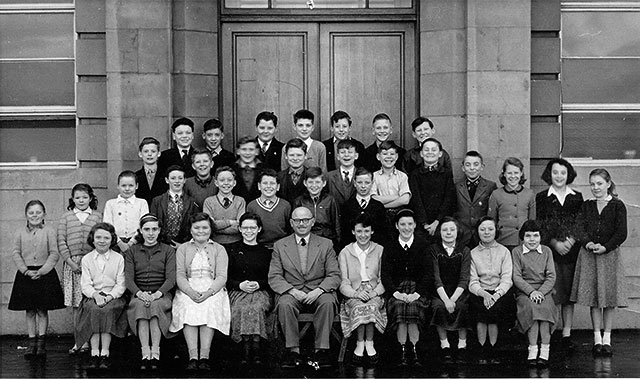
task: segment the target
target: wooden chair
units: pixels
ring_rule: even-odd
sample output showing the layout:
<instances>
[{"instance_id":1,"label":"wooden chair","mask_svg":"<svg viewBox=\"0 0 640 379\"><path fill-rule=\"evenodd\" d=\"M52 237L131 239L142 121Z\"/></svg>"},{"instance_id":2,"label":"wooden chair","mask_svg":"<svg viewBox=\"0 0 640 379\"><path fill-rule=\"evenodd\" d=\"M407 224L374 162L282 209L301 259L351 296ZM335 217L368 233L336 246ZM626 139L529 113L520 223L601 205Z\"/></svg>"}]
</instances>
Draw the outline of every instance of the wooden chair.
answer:
<instances>
[{"instance_id":1,"label":"wooden chair","mask_svg":"<svg viewBox=\"0 0 640 379\"><path fill-rule=\"evenodd\" d=\"M336 313L331 330L331 334L340 344L340 349L338 358L338 362L342 363L344 360L348 339L343 337L341 329L340 315ZM313 323L313 313L300 313L299 315L298 322L304 326L300 329L299 336L301 340L309 330Z\"/></svg>"}]
</instances>

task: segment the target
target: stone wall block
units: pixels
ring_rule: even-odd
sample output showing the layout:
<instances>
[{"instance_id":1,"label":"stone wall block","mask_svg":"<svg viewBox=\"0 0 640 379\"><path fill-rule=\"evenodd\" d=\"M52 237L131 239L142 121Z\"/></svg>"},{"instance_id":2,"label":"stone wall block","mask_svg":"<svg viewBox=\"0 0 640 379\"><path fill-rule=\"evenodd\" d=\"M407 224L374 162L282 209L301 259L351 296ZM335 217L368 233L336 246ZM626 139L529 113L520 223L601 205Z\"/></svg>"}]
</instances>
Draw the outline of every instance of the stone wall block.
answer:
<instances>
[{"instance_id":1,"label":"stone wall block","mask_svg":"<svg viewBox=\"0 0 640 379\"><path fill-rule=\"evenodd\" d=\"M106 135L106 124L78 124L76 130L76 138L77 142L76 146L77 156L78 160L84 161L93 160L106 160L107 156L107 152ZM96 143L88 143L88 141L96 141Z\"/></svg>"},{"instance_id":2,"label":"stone wall block","mask_svg":"<svg viewBox=\"0 0 640 379\"><path fill-rule=\"evenodd\" d=\"M106 105L107 87L105 82L77 82L76 85L77 118L102 118L106 117Z\"/></svg>"},{"instance_id":3,"label":"stone wall block","mask_svg":"<svg viewBox=\"0 0 640 379\"><path fill-rule=\"evenodd\" d=\"M139 31L135 29L119 29L117 30L108 30L106 35L107 43L107 54L106 69L108 73L115 72L138 72L138 35Z\"/></svg>"},{"instance_id":4,"label":"stone wall block","mask_svg":"<svg viewBox=\"0 0 640 379\"><path fill-rule=\"evenodd\" d=\"M492 114L486 114L470 116L475 124L479 135L482 136L477 147L469 146L468 149L475 149L485 156L485 162L486 166L484 172L493 180L497 180L498 175L501 170L502 164L505 158L511 156L517 157L525 162L525 173L528 177L529 168L527 163L530 155L528 139L522 136L529 136L529 127L530 117L527 113L520 115ZM523 138L528 142L523 145Z\"/></svg>"},{"instance_id":5,"label":"stone wall block","mask_svg":"<svg viewBox=\"0 0 640 379\"><path fill-rule=\"evenodd\" d=\"M460 29L451 29L426 32L421 33L420 44L421 42L420 59L422 66L422 73L462 72L466 71L466 33Z\"/></svg>"},{"instance_id":6,"label":"stone wall block","mask_svg":"<svg viewBox=\"0 0 640 379\"><path fill-rule=\"evenodd\" d=\"M472 71L498 71L498 59L500 52L499 39L500 41L500 29L491 27L468 28L469 46L474 46L474 49L468 49L468 69Z\"/></svg>"},{"instance_id":7,"label":"stone wall block","mask_svg":"<svg viewBox=\"0 0 640 379\"><path fill-rule=\"evenodd\" d=\"M76 26L76 33L105 33L105 0L81 0L75 2Z\"/></svg>"},{"instance_id":8,"label":"stone wall block","mask_svg":"<svg viewBox=\"0 0 640 379\"><path fill-rule=\"evenodd\" d=\"M531 30L528 28L501 28L499 34L499 42L498 69L502 71L523 71L530 72L531 66L531 58L529 49L523 49L523 46L530 46L531 36Z\"/></svg>"},{"instance_id":9,"label":"stone wall block","mask_svg":"<svg viewBox=\"0 0 640 379\"><path fill-rule=\"evenodd\" d=\"M425 16L421 20L420 29L424 31L446 30L453 29L462 29L466 27L466 16L465 12L467 0L431 0L427 1L422 1L420 5L421 9L421 14Z\"/></svg>"},{"instance_id":10,"label":"stone wall block","mask_svg":"<svg viewBox=\"0 0 640 379\"><path fill-rule=\"evenodd\" d=\"M121 103L121 117L139 117L144 115L167 116L171 115L170 75L166 74L122 74L122 81L119 93L110 94L110 96L115 96Z\"/></svg>"},{"instance_id":11,"label":"stone wall block","mask_svg":"<svg viewBox=\"0 0 640 379\"><path fill-rule=\"evenodd\" d=\"M170 32L166 29L140 29L138 32L138 72L143 73L161 73L170 71Z\"/></svg>"},{"instance_id":12,"label":"stone wall block","mask_svg":"<svg viewBox=\"0 0 640 379\"><path fill-rule=\"evenodd\" d=\"M218 2L209 0L174 0L173 9L173 25L174 29L213 32L217 31L217 21L216 23Z\"/></svg>"},{"instance_id":13,"label":"stone wall block","mask_svg":"<svg viewBox=\"0 0 640 379\"><path fill-rule=\"evenodd\" d=\"M529 114L530 108L530 81L529 74L524 72L469 72L468 76L469 96L473 97L478 107L469 109L469 113L481 114Z\"/></svg>"},{"instance_id":14,"label":"stone wall block","mask_svg":"<svg viewBox=\"0 0 640 379\"><path fill-rule=\"evenodd\" d=\"M106 75L106 44L104 39L78 39L76 42L76 75Z\"/></svg>"},{"instance_id":15,"label":"stone wall block","mask_svg":"<svg viewBox=\"0 0 640 379\"><path fill-rule=\"evenodd\" d=\"M519 27L530 28L531 22L531 0L488 0L476 1L472 0L466 2L468 15L467 21L469 27L498 27L502 28L509 27Z\"/></svg>"},{"instance_id":16,"label":"stone wall block","mask_svg":"<svg viewBox=\"0 0 640 379\"><path fill-rule=\"evenodd\" d=\"M161 150L170 146L171 142L170 133L171 117L165 116L159 117L149 116L147 117L142 117L138 118L138 136L137 141L140 142L145 137L154 137L161 143Z\"/></svg>"},{"instance_id":17,"label":"stone wall block","mask_svg":"<svg viewBox=\"0 0 640 379\"><path fill-rule=\"evenodd\" d=\"M442 73L440 74L429 74L421 75L421 85L422 87L420 96L421 102L421 112L430 116L443 115L462 115L466 113L466 108L464 91L466 83L466 75L463 73Z\"/></svg>"},{"instance_id":18,"label":"stone wall block","mask_svg":"<svg viewBox=\"0 0 640 379\"><path fill-rule=\"evenodd\" d=\"M171 16L171 1L161 0L109 0L107 4L106 21L107 28L130 29L166 28Z\"/></svg>"},{"instance_id":19,"label":"stone wall block","mask_svg":"<svg viewBox=\"0 0 640 379\"><path fill-rule=\"evenodd\" d=\"M218 101L218 77L215 75L194 75L180 74L174 76L173 98L177 100L174 104L174 111L176 115L187 115L190 117L205 117L210 118L215 116L219 116Z\"/></svg>"},{"instance_id":20,"label":"stone wall block","mask_svg":"<svg viewBox=\"0 0 640 379\"><path fill-rule=\"evenodd\" d=\"M204 74L213 75L218 74L218 42L216 33L196 32L186 31L185 34L186 44L185 73L196 74Z\"/></svg>"}]
</instances>

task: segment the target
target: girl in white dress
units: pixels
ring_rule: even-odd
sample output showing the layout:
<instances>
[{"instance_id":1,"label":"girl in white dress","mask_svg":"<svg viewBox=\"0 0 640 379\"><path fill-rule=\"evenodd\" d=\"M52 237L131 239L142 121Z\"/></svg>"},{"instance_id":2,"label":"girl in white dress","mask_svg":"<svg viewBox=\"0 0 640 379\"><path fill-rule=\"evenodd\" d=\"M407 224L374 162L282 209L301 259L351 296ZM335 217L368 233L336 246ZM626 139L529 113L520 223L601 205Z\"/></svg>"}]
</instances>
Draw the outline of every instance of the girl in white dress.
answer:
<instances>
[{"instance_id":1,"label":"girl in white dress","mask_svg":"<svg viewBox=\"0 0 640 379\"><path fill-rule=\"evenodd\" d=\"M224 247L210 239L212 228L212 221L206 213L196 213L191 218L191 224L190 231L193 238L179 247L176 253L176 280L178 287L173 303L172 314L172 321L169 330L173 332L183 331L189 352L189 362L186 369L190 371L199 370L210 370L209 355L211 344L215 328L228 336L230 328L230 304L225 285L227 278L228 257Z\"/></svg>"}]
</instances>

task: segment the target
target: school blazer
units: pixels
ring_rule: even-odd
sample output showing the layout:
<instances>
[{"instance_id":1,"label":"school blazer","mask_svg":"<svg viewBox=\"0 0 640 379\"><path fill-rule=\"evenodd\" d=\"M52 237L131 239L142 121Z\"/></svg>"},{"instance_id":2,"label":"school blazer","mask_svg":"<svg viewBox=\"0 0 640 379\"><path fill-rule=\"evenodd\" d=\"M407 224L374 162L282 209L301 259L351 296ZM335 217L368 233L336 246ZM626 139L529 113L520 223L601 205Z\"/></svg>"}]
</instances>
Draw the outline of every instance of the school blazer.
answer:
<instances>
[{"instance_id":1,"label":"school blazer","mask_svg":"<svg viewBox=\"0 0 640 379\"><path fill-rule=\"evenodd\" d=\"M326 176L326 187L329 193L335 198L337 202L339 207L340 207L350 198L355 195L356 191L352 177L350 182L346 183L343 179L342 173L340 169L338 169L329 172ZM354 171L354 177L355 175L355 169Z\"/></svg>"},{"instance_id":2,"label":"school blazer","mask_svg":"<svg viewBox=\"0 0 640 379\"><path fill-rule=\"evenodd\" d=\"M267 167L264 168L270 168L278 172L281 170L281 160L284 144L275 138L273 138L266 152L264 154L260 148L259 153L258 159ZM255 140L258 140L257 136Z\"/></svg>"},{"instance_id":3,"label":"school blazer","mask_svg":"<svg viewBox=\"0 0 640 379\"><path fill-rule=\"evenodd\" d=\"M479 219L487 215L490 195L497 187L496 183L480 176L474 199L470 199L466 184L466 177L455 184L457 200L457 206L455 214L455 218L462 223L465 233L471 233Z\"/></svg>"},{"instance_id":4,"label":"school blazer","mask_svg":"<svg viewBox=\"0 0 640 379\"><path fill-rule=\"evenodd\" d=\"M176 242L183 243L191 239L190 230L190 217L194 214L202 211L201 208L193 198L183 193L183 209L180 230L176 238ZM169 194L168 191L163 194L154 198L150 208L150 212L160 219L164 227L168 219L168 212ZM162 227L160 236L162 241L170 242L166 235L166 229Z\"/></svg>"},{"instance_id":5,"label":"school blazer","mask_svg":"<svg viewBox=\"0 0 640 379\"><path fill-rule=\"evenodd\" d=\"M360 272L361 268L359 259L355 252L354 246L357 242L353 242L345 247L341 252L339 256L339 262L342 279L340 287L340 292L345 296L350 298L355 297L356 293L362 282ZM383 246L371 241L371 245L365 259L366 272L369 278L369 281L375 293L380 297L384 292L384 288L381 281L381 262L383 251Z\"/></svg>"},{"instance_id":6,"label":"school blazer","mask_svg":"<svg viewBox=\"0 0 640 379\"><path fill-rule=\"evenodd\" d=\"M191 159L194 150L193 147L189 147L188 153L185 155L184 159L180 157L180 153L177 147L172 147L172 148L162 151L160 156L158 160L158 170L163 178L166 176L166 171L170 166L175 165L181 166L185 171L185 177L190 177L195 176L195 169L193 169Z\"/></svg>"},{"instance_id":7,"label":"school blazer","mask_svg":"<svg viewBox=\"0 0 640 379\"><path fill-rule=\"evenodd\" d=\"M135 196L146 200L149 206L151 206L152 199L162 194L168 190L168 185L163 174L158 167L151 189L149 187L145 172L144 167L135 173L138 187L135 193Z\"/></svg>"},{"instance_id":8,"label":"school blazer","mask_svg":"<svg viewBox=\"0 0 640 379\"><path fill-rule=\"evenodd\" d=\"M303 274L294 233L277 241L274 245L269 271L268 282L274 292L281 295L294 288L301 290L307 293L319 287L336 297L335 292L341 282L341 275L335 252L331 240L310 233L308 244L307 274Z\"/></svg>"},{"instance_id":9,"label":"school blazer","mask_svg":"<svg viewBox=\"0 0 640 379\"><path fill-rule=\"evenodd\" d=\"M335 157L337 153L334 148L335 146L333 141L333 137L328 139L321 142L325 145L326 155L326 159L327 171L332 171L336 169ZM365 149L364 144L353 138L349 139L354 143L356 147L356 151L359 155L359 157L354 164L357 168L362 166L362 159L364 159L364 153Z\"/></svg>"}]
</instances>

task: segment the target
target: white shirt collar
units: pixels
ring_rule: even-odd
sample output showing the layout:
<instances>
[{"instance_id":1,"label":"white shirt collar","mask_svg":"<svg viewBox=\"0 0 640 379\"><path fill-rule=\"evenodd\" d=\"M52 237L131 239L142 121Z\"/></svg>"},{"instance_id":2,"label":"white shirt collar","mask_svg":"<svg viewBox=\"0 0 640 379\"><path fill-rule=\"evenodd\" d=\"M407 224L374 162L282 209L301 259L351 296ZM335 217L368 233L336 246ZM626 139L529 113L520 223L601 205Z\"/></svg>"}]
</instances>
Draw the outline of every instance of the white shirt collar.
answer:
<instances>
[{"instance_id":1,"label":"white shirt collar","mask_svg":"<svg viewBox=\"0 0 640 379\"><path fill-rule=\"evenodd\" d=\"M363 197L358 194L356 194L356 199L359 204L363 199L368 204L371 198L371 194L369 194L365 197Z\"/></svg>"},{"instance_id":2,"label":"white shirt collar","mask_svg":"<svg viewBox=\"0 0 640 379\"><path fill-rule=\"evenodd\" d=\"M130 196L132 197L126 198L125 198L120 195L118 195L117 198L117 202L129 202L133 204L134 203L136 198L135 195Z\"/></svg>"},{"instance_id":3,"label":"white shirt collar","mask_svg":"<svg viewBox=\"0 0 640 379\"><path fill-rule=\"evenodd\" d=\"M310 137L305 140L302 141L307 145L308 150L310 148L313 141L314 140Z\"/></svg>"},{"instance_id":4,"label":"white shirt collar","mask_svg":"<svg viewBox=\"0 0 640 379\"><path fill-rule=\"evenodd\" d=\"M340 164L339 170L342 177L344 177L344 172L347 171L349 172L349 177L352 181L354 179L355 167L356 166L352 166L347 170L342 166Z\"/></svg>"},{"instance_id":5,"label":"white shirt collar","mask_svg":"<svg viewBox=\"0 0 640 379\"><path fill-rule=\"evenodd\" d=\"M178 196L182 196L183 194L183 192L177 193L175 193L170 190L169 189L169 194L172 199L174 199Z\"/></svg>"},{"instance_id":6,"label":"white shirt collar","mask_svg":"<svg viewBox=\"0 0 640 379\"><path fill-rule=\"evenodd\" d=\"M79 210L78 208L74 208L73 211L76 214L81 213L92 214L92 210L89 206L87 209L83 210Z\"/></svg>"},{"instance_id":7,"label":"white shirt collar","mask_svg":"<svg viewBox=\"0 0 640 379\"><path fill-rule=\"evenodd\" d=\"M354 244L354 252L355 252L357 256L364 255L362 254L366 255L370 249L371 247L371 245L370 244L368 249L362 250L359 246L357 242L355 243Z\"/></svg>"},{"instance_id":8,"label":"white shirt collar","mask_svg":"<svg viewBox=\"0 0 640 379\"><path fill-rule=\"evenodd\" d=\"M404 248L405 245L408 245L410 249L414 241L414 235L412 235L410 239L407 241L402 240L399 236L398 238L399 244Z\"/></svg>"},{"instance_id":9,"label":"white shirt collar","mask_svg":"<svg viewBox=\"0 0 640 379\"><path fill-rule=\"evenodd\" d=\"M559 194L553 186L550 186L547 192L547 196L555 195L558 200L559 200L561 204L564 204L564 202L566 198L569 194L574 195L575 195L575 191L568 186L567 185L566 190L564 194Z\"/></svg>"},{"instance_id":10,"label":"white shirt collar","mask_svg":"<svg viewBox=\"0 0 640 379\"><path fill-rule=\"evenodd\" d=\"M544 253L543 252L542 250L542 246L540 243L537 248L534 250L536 251L540 254ZM523 243L523 254L525 254L533 250L528 249Z\"/></svg>"},{"instance_id":11,"label":"white shirt collar","mask_svg":"<svg viewBox=\"0 0 640 379\"><path fill-rule=\"evenodd\" d=\"M110 257L111 249L107 250L104 254L97 253L95 256L94 259L97 260L101 257L108 261ZM97 250L95 251L97 252Z\"/></svg>"},{"instance_id":12,"label":"white shirt collar","mask_svg":"<svg viewBox=\"0 0 640 379\"><path fill-rule=\"evenodd\" d=\"M454 250L455 250L455 245L450 247L442 243L442 245L444 249L450 257L452 255Z\"/></svg>"},{"instance_id":13,"label":"white shirt collar","mask_svg":"<svg viewBox=\"0 0 640 379\"><path fill-rule=\"evenodd\" d=\"M303 238L304 238L306 242L307 246L309 244L310 234L310 233L306 235L301 237L296 234L295 235L296 244L298 244L298 246Z\"/></svg>"}]
</instances>

